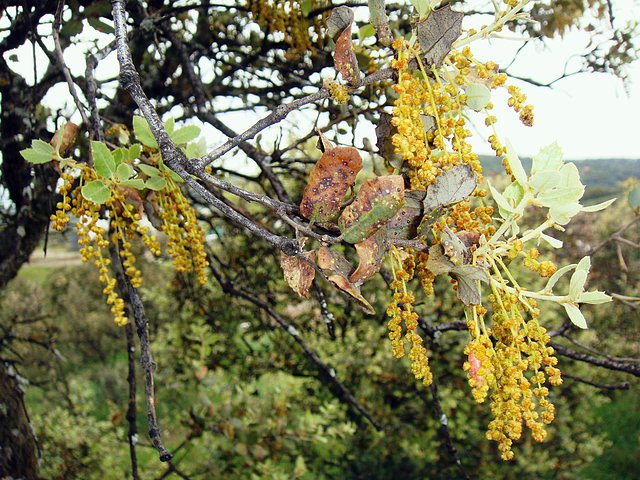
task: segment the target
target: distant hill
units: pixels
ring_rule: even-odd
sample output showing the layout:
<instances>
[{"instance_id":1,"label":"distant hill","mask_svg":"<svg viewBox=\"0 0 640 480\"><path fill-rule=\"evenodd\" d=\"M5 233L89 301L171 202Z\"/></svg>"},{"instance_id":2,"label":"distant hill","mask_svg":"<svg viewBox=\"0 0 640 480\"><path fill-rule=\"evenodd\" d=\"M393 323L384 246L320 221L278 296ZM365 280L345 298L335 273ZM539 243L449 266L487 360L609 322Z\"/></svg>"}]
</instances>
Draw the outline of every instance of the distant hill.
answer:
<instances>
[{"instance_id":1,"label":"distant hill","mask_svg":"<svg viewBox=\"0 0 640 480\"><path fill-rule=\"evenodd\" d=\"M572 161L578 168L582 182L587 188L584 200L597 199L601 197L610 196L619 192L619 186L620 182L630 177L640 178L640 159L592 159L588 160L582 160ZM480 155L480 160L486 173L496 173L504 171L500 158L493 156ZM531 167L531 158L523 158L522 161L525 170L529 171Z\"/></svg>"}]
</instances>

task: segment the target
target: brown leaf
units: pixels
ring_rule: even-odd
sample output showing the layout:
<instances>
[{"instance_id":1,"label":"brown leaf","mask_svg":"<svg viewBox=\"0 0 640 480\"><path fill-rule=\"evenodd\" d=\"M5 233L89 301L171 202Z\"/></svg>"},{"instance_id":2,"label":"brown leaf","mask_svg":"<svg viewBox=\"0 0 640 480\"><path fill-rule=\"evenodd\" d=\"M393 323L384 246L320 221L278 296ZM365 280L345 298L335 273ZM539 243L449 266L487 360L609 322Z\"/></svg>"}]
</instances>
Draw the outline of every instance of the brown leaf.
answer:
<instances>
[{"instance_id":1,"label":"brown leaf","mask_svg":"<svg viewBox=\"0 0 640 480\"><path fill-rule=\"evenodd\" d=\"M393 39L389 25L389 20L385 11L385 0L369 0L370 20L371 24L375 27L378 39L382 45L387 46L391 45Z\"/></svg>"},{"instance_id":2,"label":"brown leaf","mask_svg":"<svg viewBox=\"0 0 640 480\"><path fill-rule=\"evenodd\" d=\"M345 81L351 85L357 85L360 81L360 75L357 58L353 49L351 28L352 22L350 22L342 32L336 42L335 49L333 57L336 70L340 73Z\"/></svg>"},{"instance_id":3,"label":"brown leaf","mask_svg":"<svg viewBox=\"0 0 640 480\"><path fill-rule=\"evenodd\" d=\"M144 211L147 217L155 229L163 230L164 221L162 220L156 192L150 191L145 197L143 203Z\"/></svg>"},{"instance_id":4,"label":"brown leaf","mask_svg":"<svg viewBox=\"0 0 640 480\"><path fill-rule=\"evenodd\" d=\"M61 128L57 130L52 139L50 143L55 149L60 135L62 135L60 141L59 152L61 156L64 156L74 144L78 134L79 130L79 126L71 122L66 122Z\"/></svg>"},{"instance_id":5,"label":"brown leaf","mask_svg":"<svg viewBox=\"0 0 640 480\"><path fill-rule=\"evenodd\" d=\"M442 62L451 49L453 43L459 36L461 32L462 20L465 15L461 12L452 11L449 4L436 10L433 10L429 16L417 25L417 37L425 59L428 64L437 67L441 66Z\"/></svg>"},{"instance_id":6,"label":"brown leaf","mask_svg":"<svg viewBox=\"0 0 640 480\"><path fill-rule=\"evenodd\" d=\"M306 261L296 256L289 256L281 251L280 258L280 264L283 271L285 279L290 287L300 296L309 297L309 289L315 277L315 269ZM310 261L315 261L316 251L304 253Z\"/></svg>"},{"instance_id":7,"label":"brown leaf","mask_svg":"<svg viewBox=\"0 0 640 480\"><path fill-rule=\"evenodd\" d=\"M323 269L328 270L334 274L330 275L326 278L340 289L348 294L357 301L366 313L375 314L375 310L365 298L361 294L359 286L349 281L347 277L353 268L347 259L339 253L331 250L323 246L318 249L317 263L319 267Z\"/></svg>"},{"instance_id":8,"label":"brown leaf","mask_svg":"<svg viewBox=\"0 0 640 480\"><path fill-rule=\"evenodd\" d=\"M324 153L310 174L308 183L305 189L300 206L300 212L302 216L316 222L327 222L337 215L340 209L341 202L349 188L353 186L357 174L362 167L362 160L358 151L353 147L334 147Z\"/></svg>"},{"instance_id":9,"label":"brown leaf","mask_svg":"<svg viewBox=\"0 0 640 480\"><path fill-rule=\"evenodd\" d=\"M479 305L482 299L481 294L480 282L489 283L486 273L479 267L471 265L460 265L452 269L450 275L458 281L457 297L466 305Z\"/></svg>"},{"instance_id":10,"label":"brown leaf","mask_svg":"<svg viewBox=\"0 0 640 480\"><path fill-rule=\"evenodd\" d=\"M380 113L380 119L375 129L377 141L378 154L383 157L388 167L395 169L400 169L402 165L403 160L400 154L395 153L395 147L392 143L392 137L397 132L397 128L391 122L393 115L386 113Z\"/></svg>"},{"instance_id":11,"label":"brown leaf","mask_svg":"<svg viewBox=\"0 0 640 480\"><path fill-rule=\"evenodd\" d=\"M349 278L350 282L356 285L361 285L367 280L375 275L379 270L387 250L386 233L383 228L364 241L354 245L359 259L359 263L357 269L353 272Z\"/></svg>"},{"instance_id":12,"label":"brown leaf","mask_svg":"<svg viewBox=\"0 0 640 480\"><path fill-rule=\"evenodd\" d=\"M354 14L352 9L346 6L340 6L333 9L332 10L330 15L326 22L327 30L328 35L333 39L346 28L350 28L354 19Z\"/></svg>"},{"instance_id":13,"label":"brown leaf","mask_svg":"<svg viewBox=\"0 0 640 480\"><path fill-rule=\"evenodd\" d=\"M345 208L338 222L344 240L350 243L357 243L361 242L373 234L399 211L404 203L404 178L400 175L388 175L367 180L363 185L358 193L354 202Z\"/></svg>"},{"instance_id":14,"label":"brown leaf","mask_svg":"<svg viewBox=\"0 0 640 480\"><path fill-rule=\"evenodd\" d=\"M433 245L429 250L429 256L426 264L426 268L431 271L435 275L447 274L456 266L449 259L445 254L442 245Z\"/></svg>"}]
</instances>

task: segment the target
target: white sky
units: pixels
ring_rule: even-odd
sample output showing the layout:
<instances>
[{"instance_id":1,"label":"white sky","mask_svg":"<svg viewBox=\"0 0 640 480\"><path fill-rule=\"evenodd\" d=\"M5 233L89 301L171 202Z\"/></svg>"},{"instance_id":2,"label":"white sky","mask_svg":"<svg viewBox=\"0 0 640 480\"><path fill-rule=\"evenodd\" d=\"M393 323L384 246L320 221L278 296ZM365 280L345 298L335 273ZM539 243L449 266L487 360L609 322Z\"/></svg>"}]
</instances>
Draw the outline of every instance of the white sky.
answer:
<instances>
[{"instance_id":1,"label":"white sky","mask_svg":"<svg viewBox=\"0 0 640 480\"><path fill-rule=\"evenodd\" d=\"M535 106L535 125L531 128L522 126L513 112L506 105L506 96L494 98L495 112L499 120L497 127L502 139L509 138L521 157L533 155L542 147L556 140L560 143L567 159L604 158L640 158L640 122L638 118L640 110L640 61L628 68L629 80L627 92L619 79L607 74L582 74L567 78L555 84L553 89L537 87L521 82L516 82L528 96L529 102ZM533 43L526 47L526 51L514 65L513 72L524 77L531 77L544 82L557 78L563 71L566 59L572 54L582 52L589 41L589 33L573 30L560 39L549 42L547 48L536 47ZM520 43L499 39L472 44L473 52L482 60L491 59L504 66L508 64ZM637 0L614 0L616 21L623 22L627 19L640 18L640 5ZM30 81L33 77L33 60L30 46L24 46L16 51L6 53L5 58L16 52L20 64L10 63ZM84 70L84 56L79 48L72 46L65 53L74 74L82 74ZM114 54L98 68L97 78L114 78L117 70ZM225 117L236 130L241 131L249 125L248 115L244 114ZM59 103L61 98L69 98L65 85L60 84L47 97L48 101ZM479 137L475 142L477 153L492 153L485 142ZM44 70L44 55L41 51L38 60L40 75ZM375 142L375 136L369 127L361 132ZM111 37L102 34L100 45L107 43ZM211 132L210 141L218 136ZM356 146L361 147L361 140L356 140ZM481 136L489 133L480 129Z\"/></svg>"}]
</instances>

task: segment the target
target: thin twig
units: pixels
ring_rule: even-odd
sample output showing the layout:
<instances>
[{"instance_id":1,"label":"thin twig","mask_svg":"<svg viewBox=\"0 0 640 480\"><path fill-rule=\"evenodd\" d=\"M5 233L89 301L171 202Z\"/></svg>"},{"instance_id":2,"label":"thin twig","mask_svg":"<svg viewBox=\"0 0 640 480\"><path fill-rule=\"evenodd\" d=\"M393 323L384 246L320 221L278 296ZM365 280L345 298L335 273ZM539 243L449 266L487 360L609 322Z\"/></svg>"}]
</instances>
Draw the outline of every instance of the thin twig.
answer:
<instances>
[{"instance_id":1,"label":"thin twig","mask_svg":"<svg viewBox=\"0 0 640 480\"><path fill-rule=\"evenodd\" d=\"M550 346L559 354L566 357L579 361L602 367L606 369L625 372L640 378L640 364L630 364L628 363L599 358L573 350L567 348L554 342L550 342Z\"/></svg>"},{"instance_id":2,"label":"thin twig","mask_svg":"<svg viewBox=\"0 0 640 480\"><path fill-rule=\"evenodd\" d=\"M59 31L61 25L64 6L64 0L59 0L54 18L52 33L59 64L61 68L69 89L69 91L72 96L84 123L87 127L91 125L86 115L85 108L79 98L70 72L65 62L63 53L60 42Z\"/></svg>"},{"instance_id":3,"label":"thin twig","mask_svg":"<svg viewBox=\"0 0 640 480\"><path fill-rule=\"evenodd\" d=\"M251 303L269 315L277 323L280 328L293 338L296 343L302 348L309 359L314 363L322 377L332 383L336 389L339 397L363 416L377 430L382 430L382 426L374 419L364 406L360 404L353 394L341 381L337 379L335 370L321 360L317 354L301 337L297 329L290 324L277 312L271 307L257 298L243 290L238 289L231 283L225 280L215 266L210 261L210 269L214 277L221 287L224 293L241 298Z\"/></svg>"},{"instance_id":4,"label":"thin twig","mask_svg":"<svg viewBox=\"0 0 640 480\"><path fill-rule=\"evenodd\" d=\"M627 390L631 387L628 382L623 382L611 384L604 384L584 379L580 377L569 374L563 372L562 377L566 378L595 387L600 389L609 390Z\"/></svg>"},{"instance_id":5,"label":"thin twig","mask_svg":"<svg viewBox=\"0 0 640 480\"><path fill-rule=\"evenodd\" d=\"M131 470L133 480L138 480L137 459L136 453L137 433L136 387L135 366L135 349L133 328L130 322L125 327L126 338L127 342L128 372L127 380L129 385L129 391L128 406L126 416L128 423L128 437L131 462Z\"/></svg>"},{"instance_id":6,"label":"thin twig","mask_svg":"<svg viewBox=\"0 0 640 480\"><path fill-rule=\"evenodd\" d=\"M117 252L115 245L111 244L110 248L112 264L114 271L119 292L126 304L130 306L140 344L140 362L145 374L145 390L149 430L148 433L153 445L159 453L161 462L168 461L173 457L164 446L162 442L155 409L154 376L156 365L151 355L148 323L143 304L136 288L131 285L129 278L125 275L120 256Z\"/></svg>"}]
</instances>

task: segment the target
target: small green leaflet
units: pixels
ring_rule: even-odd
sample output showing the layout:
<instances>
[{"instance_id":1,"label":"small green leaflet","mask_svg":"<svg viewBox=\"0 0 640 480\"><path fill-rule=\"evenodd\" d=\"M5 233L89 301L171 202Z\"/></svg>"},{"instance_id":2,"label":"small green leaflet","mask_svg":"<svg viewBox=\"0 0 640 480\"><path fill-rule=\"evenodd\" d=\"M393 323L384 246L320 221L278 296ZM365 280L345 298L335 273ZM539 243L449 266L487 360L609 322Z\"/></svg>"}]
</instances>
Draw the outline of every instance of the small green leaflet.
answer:
<instances>
[{"instance_id":1,"label":"small green leaflet","mask_svg":"<svg viewBox=\"0 0 640 480\"><path fill-rule=\"evenodd\" d=\"M465 91L467 98L466 104L470 108L476 111L484 109L489 102L491 98L491 93L488 87L480 83L473 83L465 87Z\"/></svg>"},{"instance_id":2,"label":"small green leaflet","mask_svg":"<svg viewBox=\"0 0 640 480\"><path fill-rule=\"evenodd\" d=\"M82 196L89 201L96 204L102 204L106 202L111 197L111 193L108 187L100 180L95 180L88 183L82 187L81 192Z\"/></svg>"},{"instance_id":3,"label":"small green leaflet","mask_svg":"<svg viewBox=\"0 0 640 480\"><path fill-rule=\"evenodd\" d=\"M48 143L42 140L37 139L32 141L32 147L20 151L21 154L26 161L33 164L42 164L50 162L53 158L54 152L54 148Z\"/></svg>"},{"instance_id":4,"label":"small green leaflet","mask_svg":"<svg viewBox=\"0 0 640 480\"><path fill-rule=\"evenodd\" d=\"M129 155L129 160L133 160L139 158L141 154L142 149L140 144L134 144L129 147L128 157Z\"/></svg>"},{"instance_id":5,"label":"small green leaflet","mask_svg":"<svg viewBox=\"0 0 640 480\"><path fill-rule=\"evenodd\" d=\"M94 168L99 175L105 178L111 179L116 169L116 162L111 152L105 144L97 141L91 141L91 150L94 163Z\"/></svg>"},{"instance_id":6,"label":"small green leaflet","mask_svg":"<svg viewBox=\"0 0 640 480\"><path fill-rule=\"evenodd\" d=\"M173 133L175 126L175 121L173 117L169 117L164 123L164 127L167 133L167 134L171 135Z\"/></svg>"},{"instance_id":7,"label":"small green leaflet","mask_svg":"<svg viewBox=\"0 0 640 480\"><path fill-rule=\"evenodd\" d=\"M629 192L628 199L630 207L634 210L637 214L640 208L640 186L637 186L634 188Z\"/></svg>"},{"instance_id":8,"label":"small green leaflet","mask_svg":"<svg viewBox=\"0 0 640 480\"><path fill-rule=\"evenodd\" d=\"M167 184L165 179L163 177L159 176L153 176L155 177L150 177L145 183L146 188L150 189L151 190L157 191L161 190L165 188Z\"/></svg>"},{"instance_id":9,"label":"small green leaflet","mask_svg":"<svg viewBox=\"0 0 640 480\"><path fill-rule=\"evenodd\" d=\"M206 141L204 137L202 137L196 142L192 142L188 143L185 150L185 155L186 153L188 159L193 159L198 158L206 154Z\"/></svg>"},{"instance_id":10,"label":"small green leaflet","mask_svg":"<svg viewBox=\"0 0 640 480\"><path fill-rule=\"evenodd\" d=\"M123 181L129 180L134 174L134 170L132 166L126 163L121 163L116 170L116 176L118 180Z\"/></svg>"},{"instance_id":11,"label":"small green leaflet","mask_svg":"<svg viewBox=\"0 0 640 480\"><path fill-rule=\"evenodd\" d=\"M131 187L139 190L143 190L145 187L145 182L141 179L129 179L131 180L127 180L120 182L120 186Z\"/></svg>"},{"instance_id":12,"label":"small green leaflet","mask_svg":"<svg viewBox=\"0 0 640 480\"><path fill-rule=\"evenodd\" d=\"M177 144L185 144L197 138L200 134L200 128L194 125L189 125L180 128L174 131L170 135L171 139Z\"/></svg>"},{"instance_id":13,"label":"small green leaflet","mask_svg":"<svg viewBox=\"0 0 640 480\"><path fill-rule=\"evenodd\" d=\"M133 121L133 125L134 133L137 139L145 146L153 148L157 148L157 144L152 132L147 122L143 117L134 114Z\"/></svg>"},{"instance_id":14,"label":"small green leaflet","mask_svg":"<svg viewBox=\"0 0 640 480\"><path fill-rule=\"evenodd\" d=\"M160 170L155 167L149 165L143 164L138 164L137 166L142 172L150 177L158 176L161 174Z\"/></svg>"}]
</instances>

